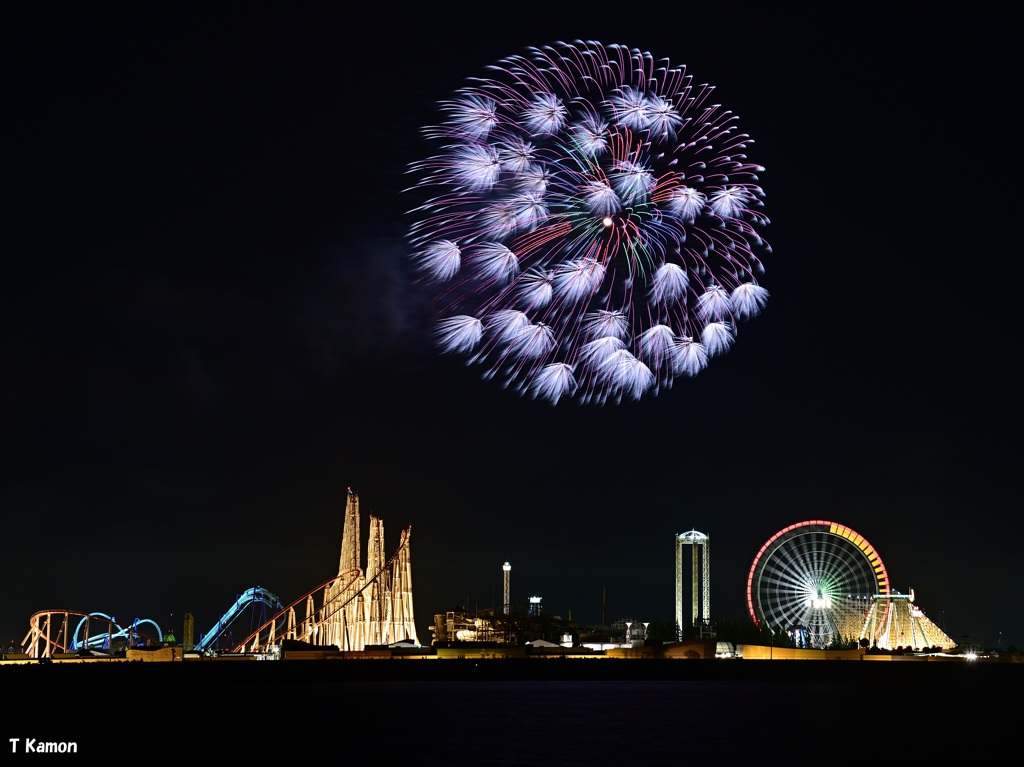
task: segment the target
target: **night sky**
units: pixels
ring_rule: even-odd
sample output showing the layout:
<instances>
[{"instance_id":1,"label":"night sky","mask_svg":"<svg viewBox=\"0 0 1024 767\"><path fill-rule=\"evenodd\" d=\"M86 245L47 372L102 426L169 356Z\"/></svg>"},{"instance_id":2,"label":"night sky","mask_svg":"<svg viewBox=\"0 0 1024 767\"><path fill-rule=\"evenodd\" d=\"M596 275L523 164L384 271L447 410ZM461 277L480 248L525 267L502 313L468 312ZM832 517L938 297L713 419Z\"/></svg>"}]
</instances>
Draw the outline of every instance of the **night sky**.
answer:
<instances>
[{"instance_id":1,"label":"night sky","mask_svg":"<svg viewBox=\"0 0 1024 767\"><path fill-rule=\"evenodd\" d=\"M760 546L784 526L810 519L834 520L861 533L881 553L895 589L907 593L957 641L1023 646L1017 313L1020 269L1016 58L1007 19L858 5L850 17L739 5L622 6L619 11L554 15L543 5L432 14L372 3L355 14L317 6L150 12L60 8L4 13L5 172L0 494L0 632L20 642L36 610L66 609L152 619L180 630L187 611L205 633L247 587L263 586L288 603L337 573L346 487L358 490L364 514L383 518L389 551L410 525L414 601L420 640L428 644L433 613L501 604L501 563L511 562L513 602L538 594L551 613L589 624L620 619L674 620L674 534L695 529L711 536L711 617L744 620L746 575ZM577 39L626 44L681 64L741 118L767 197L766 311L743 327L731 352L658 396L616 406L549 405L515 396L430 345L430 306L409 264L407 167L428 152L419 128L439 120L435 105L485 67L528 46Z\"/></svg>"}]
</instances>

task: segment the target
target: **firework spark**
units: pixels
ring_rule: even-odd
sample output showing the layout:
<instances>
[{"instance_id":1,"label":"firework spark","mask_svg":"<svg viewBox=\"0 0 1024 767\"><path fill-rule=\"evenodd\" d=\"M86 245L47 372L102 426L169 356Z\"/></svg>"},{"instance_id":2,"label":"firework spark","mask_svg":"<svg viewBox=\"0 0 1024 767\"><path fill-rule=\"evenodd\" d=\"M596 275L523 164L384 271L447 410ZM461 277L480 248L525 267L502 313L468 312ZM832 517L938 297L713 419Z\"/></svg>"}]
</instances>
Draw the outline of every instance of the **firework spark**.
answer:
<instances>
[{"instance_id":1,"label":"firework spark","mask_svg":"<svg viewBox=\"0 0 1024 767\"><path fill-rule=\"evenodd\" d=\"M748 161L745 152L752 139L738 129L736 116L712 101L713 86L695 84L684 68L624 46L579 41L532 49L499 62L439 105L445 119L423 131L438 153L410 167L425 201L413 209L409 237L422 279L435 288L439 314L436 338L441 351L462 355L517 392L554 403L567 398L599 405L659 393L678 377L698 375L711 358L726 353L735 341L738 323L759 315L769 295L756 279L765 272L759 255L771 252L756 230L766 225L758 176L764 169Z\"/></svg>"}]
</instances>

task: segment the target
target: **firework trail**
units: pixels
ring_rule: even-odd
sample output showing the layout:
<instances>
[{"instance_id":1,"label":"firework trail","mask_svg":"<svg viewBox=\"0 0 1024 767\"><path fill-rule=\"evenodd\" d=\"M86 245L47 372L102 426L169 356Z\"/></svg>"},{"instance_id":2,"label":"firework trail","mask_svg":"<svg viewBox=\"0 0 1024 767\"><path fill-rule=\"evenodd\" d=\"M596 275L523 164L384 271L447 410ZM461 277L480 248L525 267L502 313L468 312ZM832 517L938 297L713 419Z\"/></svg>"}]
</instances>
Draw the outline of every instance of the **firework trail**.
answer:
<instances>
[{"instance_id":1,"label":"firework trail","mask_svg":"<svg viewBox=\"0 0 1024 767\"><path fill-rule=\"evenodd\" d=\"M769 295L756 279L764 269L755 251L771 252L755 229L767 224L757 174L764 169L748 162L744 150L753 140L738 131L736 116L711 101L713 86L695 85L686 70L633 48L579 41L535 48L501 61L440 104L444 119L423 131L438 152L409 168L426 200L413 210L409 236L420 276L435 289L440 315L435 335L442 352L461 354L519 393L556 403L563 398L598 404L656 394L680 376L693 376L734 344L738 322L759 315Z\"/></svg>"}]
</instances>

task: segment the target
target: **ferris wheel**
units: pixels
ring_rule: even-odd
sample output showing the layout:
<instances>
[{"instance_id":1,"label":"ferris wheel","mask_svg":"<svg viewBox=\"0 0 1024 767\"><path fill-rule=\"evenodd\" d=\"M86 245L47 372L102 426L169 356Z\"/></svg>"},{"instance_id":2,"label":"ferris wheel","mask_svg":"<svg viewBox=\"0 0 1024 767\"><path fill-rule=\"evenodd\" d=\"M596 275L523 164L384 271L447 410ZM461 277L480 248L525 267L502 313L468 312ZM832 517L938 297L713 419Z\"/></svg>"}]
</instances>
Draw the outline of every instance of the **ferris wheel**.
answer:
<instances>
[{"instance_id":1,"label":"ferris wheel","mask_svg":"<svg viewBox=\"0 0 1024 767\"><path fill-rule=\"evenodd\" d=\"M889 595L888 575L879 555L866 539L848 527L830 521L812 520L788 526L771 537L758 551L748 575L747 588L748 610L755 623L772 631L790 633L801 647L824 648L841 639L856 639L862 635L867 617L872 610L876 597Z\"/></svg>"}]
</instances>

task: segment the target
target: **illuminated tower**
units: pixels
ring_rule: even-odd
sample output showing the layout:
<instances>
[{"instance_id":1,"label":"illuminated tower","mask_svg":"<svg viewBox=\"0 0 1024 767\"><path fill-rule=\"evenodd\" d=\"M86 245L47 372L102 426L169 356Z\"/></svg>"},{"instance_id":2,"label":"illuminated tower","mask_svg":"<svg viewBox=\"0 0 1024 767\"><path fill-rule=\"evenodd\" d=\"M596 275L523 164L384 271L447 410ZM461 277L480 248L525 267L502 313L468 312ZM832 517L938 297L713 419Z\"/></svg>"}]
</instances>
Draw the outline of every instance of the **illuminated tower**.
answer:
<instances>
[{"instance_id":1,"label":"illuminated tower","mask_svg":"<svg viewBox=\"0 0 1024 767\"><path fill-rule=\"evenodd\" d=\"M707 625L710 620L710 553L709 536L694 530L676 535L676 627L677 637L681 639L684 625L683 604L683 546L688 545L692 546L692 608L691 621L692 625ZM698 583L701 583L701 600L698 599Z\"/></svg>"},{"instance_id":2,"label":"illuminated tower","mask_svg":"<svg viewBox=\"0 0 1024 767\"><path fill-rule=\"evenodd\" d=\"M510 575L511 567L510 563L506 561L503 565L503 613L507 616L510 612Z\"/></svg>"},{"instance_id":3,"label":"illuminated tower","mask_svg":"<svg viewBox=\"0 0 1024 767\"><path fill-rule=\"evenodd\" d=\"M358 495L349 487L347 494L338 577L324 587L323 606L318 611L310 595L307 605L307 618L300 632L306 640L319 645L334 645L343 650L362 650L367 645L391 644L397 641L417 641L413 608L409 541L411 529L403 531L400 549L388 559L386 555L383 520L370 515L365 571L360 554L360 516Z\"/></svg>"},{"instance_id":4,"label":"illuminated tower","mask_svg":"<svg viewBox=\"0 0 1024 767\"><path fill-rule=\"evenodd\" d=\"M360 568L360 520L359 497L350 486L347 491L345 516L343 523L343 532L341 552L339 567L339 575L353 569Z\"/></svg>"}]
</instances>

